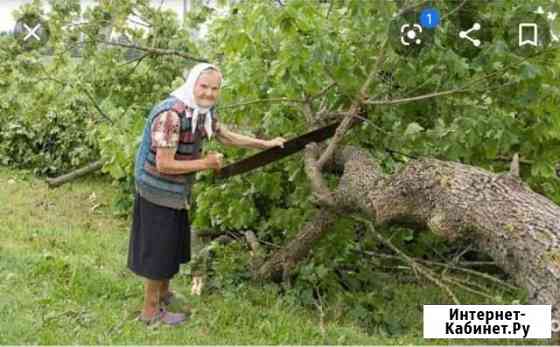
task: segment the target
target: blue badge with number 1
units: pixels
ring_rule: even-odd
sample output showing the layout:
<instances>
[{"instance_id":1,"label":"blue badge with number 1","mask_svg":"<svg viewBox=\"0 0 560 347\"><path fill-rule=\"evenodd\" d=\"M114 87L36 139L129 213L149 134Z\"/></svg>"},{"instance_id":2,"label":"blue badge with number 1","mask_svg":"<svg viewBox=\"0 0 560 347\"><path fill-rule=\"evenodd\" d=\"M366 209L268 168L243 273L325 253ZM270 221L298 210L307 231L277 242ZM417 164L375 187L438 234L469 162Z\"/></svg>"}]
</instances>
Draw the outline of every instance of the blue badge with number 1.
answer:
<instances>
[{"instance_id":1,"label":"blue badge with number 1","mask_svg":"<svg viewBox=\"0 0 560 347\"><path fill-rule=\"evenodd\" d=\"M422 11L420 15L420 23L423 28L432 29L438 26L440 22L440 14L438 10L434 8L427 8L423 10Z\"/></svg>"}]
</instances>

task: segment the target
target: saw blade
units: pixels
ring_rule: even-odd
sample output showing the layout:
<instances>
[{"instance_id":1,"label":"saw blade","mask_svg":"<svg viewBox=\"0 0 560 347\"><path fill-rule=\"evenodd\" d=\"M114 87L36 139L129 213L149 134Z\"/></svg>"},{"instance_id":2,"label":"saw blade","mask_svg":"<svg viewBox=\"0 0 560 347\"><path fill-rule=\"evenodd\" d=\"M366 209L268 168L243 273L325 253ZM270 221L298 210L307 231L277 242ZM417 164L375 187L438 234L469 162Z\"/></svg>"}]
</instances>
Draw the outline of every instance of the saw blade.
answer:
<instances>
[{"instance_id":1,"label":"saw blade","mask_svg":"<svg viewBox=\"0 0 560 347\"><path fill-rule=\"evenodd\" d=\"M319 128L302 135L289 140L285 142L283 147L279 147L270 148L231 164L224 167L216 174L215 178L223 179L244 173L255 169L276 161L302 150L308 144L314 142L319 143L333 136L340 122L335 122L323 127ZM351 125L352 127L364 121L362 119L354 118Z\"/></svg>"}]
</instances>

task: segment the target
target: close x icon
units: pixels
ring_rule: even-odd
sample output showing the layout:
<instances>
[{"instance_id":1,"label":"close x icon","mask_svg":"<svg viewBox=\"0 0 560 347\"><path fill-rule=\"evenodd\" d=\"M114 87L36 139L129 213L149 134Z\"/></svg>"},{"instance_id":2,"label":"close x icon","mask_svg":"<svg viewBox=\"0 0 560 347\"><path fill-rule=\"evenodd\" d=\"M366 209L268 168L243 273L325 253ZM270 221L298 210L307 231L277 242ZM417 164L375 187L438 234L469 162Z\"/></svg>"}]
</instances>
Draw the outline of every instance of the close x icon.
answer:
<instances>
[{"instance_id":1,"label":"close x icon","mask_svg":"<svg viewBox=\"0 0 560 347\"><path fill-rule=\"evenodd\" d=\"M39 17L30 15L20 18L16 23L14 33L16 38L25 49L34 49L42 47L47 43L49 36L48 24Z\"/></svg>"}]
</instances>

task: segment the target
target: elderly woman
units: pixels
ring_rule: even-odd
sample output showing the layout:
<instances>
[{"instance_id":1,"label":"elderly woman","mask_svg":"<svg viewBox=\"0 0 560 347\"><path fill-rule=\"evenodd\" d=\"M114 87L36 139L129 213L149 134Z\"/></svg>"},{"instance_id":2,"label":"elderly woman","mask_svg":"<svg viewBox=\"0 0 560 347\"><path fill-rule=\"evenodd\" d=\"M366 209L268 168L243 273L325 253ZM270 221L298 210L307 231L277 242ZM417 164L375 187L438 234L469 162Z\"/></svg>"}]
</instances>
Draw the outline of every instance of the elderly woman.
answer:
<instances>
[{"instance_id":1,"label":"elderly woman","mask_svg":"<svg viewBox=\"0 0 560 347\"><path fill-rule=\"evenodd\" d=\"M237 134L225 128L218 120L214 108L218 98L222 81L222 75L218 68L210 64L197 64L190 71L184 84L167 98L152 109L145 126L142 142L137 153L135 164L135 181L136 191L128 257L128 267L136 274L144 278L144 306L139 319L148 324L156 322L173 325L182 323L186 317L181 313L172 313L164 309L173 295L170 289L170 280L178 273L180 264L188 262L191 258L190 241L190 225L188 213L191 199L191 189L194 182L195 172L205 170L219 170L222 165L222 155L218 153L211 153L201 158L203 141L213 136L223 144L243 147L264 149L277 146L283 146L285 140L280 137L270 140L263 140Z\"/></svg>"}]
</instances>

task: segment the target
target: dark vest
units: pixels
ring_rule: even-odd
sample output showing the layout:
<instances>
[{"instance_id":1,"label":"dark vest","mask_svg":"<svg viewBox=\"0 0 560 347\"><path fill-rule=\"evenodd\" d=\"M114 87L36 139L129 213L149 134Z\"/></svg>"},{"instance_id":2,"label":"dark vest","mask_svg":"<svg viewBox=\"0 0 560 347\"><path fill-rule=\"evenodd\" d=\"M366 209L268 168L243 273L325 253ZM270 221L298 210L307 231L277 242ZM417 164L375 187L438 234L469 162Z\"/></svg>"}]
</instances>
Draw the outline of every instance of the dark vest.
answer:
<instances>
[{"instance_id":1,"label":"dark vest","mask_svg":"<svg viewBox=\"0 0 560 347\"><path fill-rule=\"evenodd\" d=\"M206 132L203 128L204 118L199 116L196 133L192 134L192 111L186 109L184 104L178 99L172 96L152 108L148 118L144 130L142 142L137 152L135 164L135 183L137 192L145 199L155 204L176 209L190 208L192 187L195 177L195 172L181 175L169 175L158 172L156 165L156 148L152 145L151 132L152 124L156 117L162 113L171 110L175 111L179 115L181 124L179 142L175 156L175 160L188 160L199 159L201 156L203 139L207 138Z\"/></svg>"}]
</instances>

